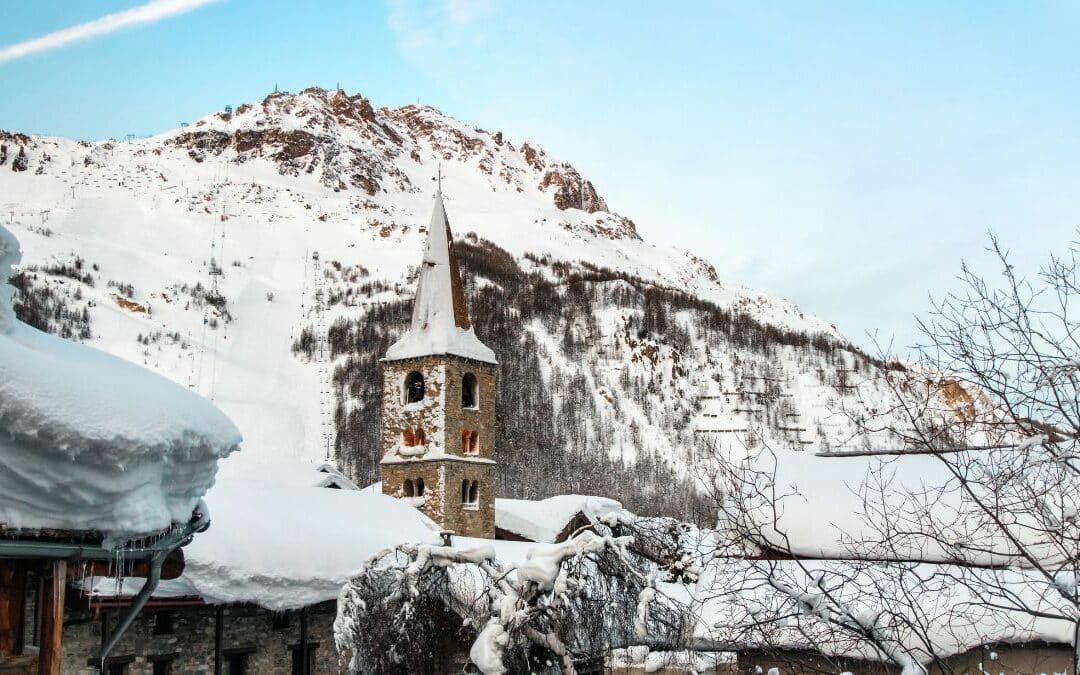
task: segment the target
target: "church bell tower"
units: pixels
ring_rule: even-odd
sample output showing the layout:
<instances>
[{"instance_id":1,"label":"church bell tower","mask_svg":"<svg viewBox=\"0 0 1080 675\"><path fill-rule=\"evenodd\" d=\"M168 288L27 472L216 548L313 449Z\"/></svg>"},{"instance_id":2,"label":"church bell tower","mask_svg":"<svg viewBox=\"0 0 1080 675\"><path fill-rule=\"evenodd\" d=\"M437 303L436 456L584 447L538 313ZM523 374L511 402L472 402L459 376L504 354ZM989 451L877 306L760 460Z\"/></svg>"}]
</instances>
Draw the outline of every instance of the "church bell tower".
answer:
<instances>
[{"instance_id":1,"label":"church bell tower","mask_svg":"<svg viewBox=\"0 0 1080 675\"><path fill-rule=\"evenodd\" d=\"M494 538L495 412L496 362L495 353L477 338L468 317L452 236L439 186L436 196L414 300L410 328L399 341L390 347L382 360L383 380L382 428L383 450L381 465L383 494L409 500L444 528L462 536Z\"/></svg>"}]
</instances>

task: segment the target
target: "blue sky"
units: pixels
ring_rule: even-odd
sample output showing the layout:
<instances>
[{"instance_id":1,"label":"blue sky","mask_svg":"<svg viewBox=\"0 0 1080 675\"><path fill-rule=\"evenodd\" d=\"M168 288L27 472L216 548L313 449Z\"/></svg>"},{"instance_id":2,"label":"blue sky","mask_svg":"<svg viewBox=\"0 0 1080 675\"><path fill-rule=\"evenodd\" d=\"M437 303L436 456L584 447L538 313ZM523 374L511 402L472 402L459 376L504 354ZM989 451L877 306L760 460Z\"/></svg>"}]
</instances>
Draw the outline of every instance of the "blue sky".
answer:
<instances>
[{"instance_id":1,"label":"blue sky","mask_svg":"<svg viewBox=\"0 0 1080 675\"><path fill-rule=\"evenodd\" d=\"M721 278L789 297L865 345L873 328L905 345L914 339L911 314L927 309L927 293L950 289L962 258L981 264L989 230L1013 250L1019 267L1033 266L1075 237L1080 201L1080 5L1062 2L848 3L509 2L505 0L294 2L263 0L220 0L160 19L0 62L0 129L92 138L159 132L223 106L260 99L276 85L289 91L316 85L362 92L377 106L423 101L478 127L503 130L513 141L534 140L590 177L613 209L634 218L646 240L689 248L716 264ZM0 55L6 47L142 4L136 1L9 1L0 6Z\"/></svg>"}]
</instances>

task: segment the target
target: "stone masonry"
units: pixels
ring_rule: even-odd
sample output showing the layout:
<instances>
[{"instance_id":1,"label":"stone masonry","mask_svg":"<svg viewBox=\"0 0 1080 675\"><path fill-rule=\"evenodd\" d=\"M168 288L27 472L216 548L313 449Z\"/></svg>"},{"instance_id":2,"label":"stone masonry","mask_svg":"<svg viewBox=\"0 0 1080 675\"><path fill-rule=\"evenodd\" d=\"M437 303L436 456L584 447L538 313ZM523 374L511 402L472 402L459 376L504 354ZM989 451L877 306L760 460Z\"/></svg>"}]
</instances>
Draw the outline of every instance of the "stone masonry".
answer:
<instances>
[{"instance_id":1,"label":"stone masonry","mask_svg":"<svg viewBox=\"0 0 1080 675\"><path fill-rule=\"evenodd\" d=\"M384 494L399 497L409 497L403 487L407 479L413 482L414 490L419 478L423 480L425 497L416 499L422 511L445 528L463 536L494 538L494 483L496 430L494 413L496 378L494 365L450 355L439 355L383 362L384 383L382 425L382 477ZM421 402L406 403L406 379L414 371L424 376L424 396ZM477 393L473 408L462 407L462 389L466 374L475 376ZM478 481L475 507L463 499L462 481ZM476 434L474 445L468 448L470 434ZM422 431L423 444L418 443Z\"/></svg>"},{"instance_id":2,"label":"stone masonry","mask_svg":"<svg viewBox=\"0 0 1080 675\"><path fill-rule=\"evenodd\" d=\"M112 652L108 664L118 667L127 675L184 674L215 673L215 631L218 607L198 605L172 608L146 608L139 616ZM277 613L256 606L228 605L221 608L223 673L240 672L270 675L292 675L295 654L299 644L300 611ZM98 671L88 665L88 659L95 655L102 642L103 621L109 631L115 626L122 609L98 609L87 613L80 620L65 622L63 641L64 651L61 672L65 675L97 675ZM307 608L308 642L313 675L329 675L347 672L340 663L333 639L333 623L336 613L335 603L330 601ZM244 663L239 670L229 671L229 659L240 659Z\"/></svg>"}]
</instances>

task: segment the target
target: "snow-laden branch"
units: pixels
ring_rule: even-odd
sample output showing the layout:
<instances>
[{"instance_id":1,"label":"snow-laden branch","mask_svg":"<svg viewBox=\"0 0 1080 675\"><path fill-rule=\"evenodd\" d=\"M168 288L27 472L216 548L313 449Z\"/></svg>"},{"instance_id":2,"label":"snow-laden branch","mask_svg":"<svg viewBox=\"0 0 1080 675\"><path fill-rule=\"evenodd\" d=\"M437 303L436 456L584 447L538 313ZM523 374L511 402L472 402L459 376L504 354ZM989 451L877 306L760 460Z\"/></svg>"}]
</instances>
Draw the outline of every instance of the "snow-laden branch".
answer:
<instances>
[{"instance_id":1,"label":"snow-laden branch","mask_svg":"<svg viewBox=\"0 0 1080 675\"><path fill-rule=\"evenodd\" d=\"M611 649L605 631L618 628L621 618L605 625L606 618L620 602L637 615L642 633L650 620L649 605L656 593L653 583L629 550L633 537L603 535L587 530L560 544L534 546L523 561L508 564L497 560L491 544L465 548L424 545L403 545L374 557L341 591L334 636L340 653L350 653L349 670L353 673L380 670L429 668L438 655L428 641L448 622L460 621L461 631L472 634L469 658L485 675L497 675L542 658L558 658L563 672L573 674L575 657L589 655L594 648ZM595 611L596 617L582 616Z\"/></svg>"}]
</instances>

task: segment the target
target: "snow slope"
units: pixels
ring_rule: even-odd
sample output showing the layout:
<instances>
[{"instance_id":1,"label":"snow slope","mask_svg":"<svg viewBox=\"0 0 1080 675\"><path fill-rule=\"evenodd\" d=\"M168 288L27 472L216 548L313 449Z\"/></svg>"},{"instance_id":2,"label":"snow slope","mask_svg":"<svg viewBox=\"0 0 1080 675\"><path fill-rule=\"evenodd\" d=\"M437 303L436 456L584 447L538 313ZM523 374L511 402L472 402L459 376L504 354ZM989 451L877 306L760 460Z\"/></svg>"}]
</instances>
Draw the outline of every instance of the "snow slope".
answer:
<instances>
[{"instance_id":1,"label":"snow slope","mask_svg":"<svg viewBox=\"0 0 1080 675\"><path fill-rule=\"evenodd\" d=\"M239 475L254 465L331 458L336 434L335 409L351 411L364 403L332 379L343 358L329 356L329 328L339 319L358 320L379 304L410 299L425 243L437 172L455 236L493 242L526 269L557 281L561 269L614 270L648 286L702 301L758 326L847 344L832 326L786 301L719 280L712 266L691 253L642 241L631 220L610 210L590 182L531 143L513 144L500 133L469 127L427 106L376 109L361 96L310 88L298 94L275 93L228 116L219 112L149 139L92 142L0 132L0 209L25 246L23 285L88 318L88 343L155 370L219 405L243 430L246 452L223 463L223 475ZM818 448L842 444L852 431L834 412L853 393L845 376L861 359L846 353L827 358L805 347L783 346L775 354L756 354L706 335L693 311L672 311L671 320L691 337L688 346L675 346L630 324L643 318L641 310L603 303L593 310L584 358L567 354L554 327L535 322L520 327L541 347L539 377L561 406L562 384L583 377L597 415L589 445L631 464L648 455L684 471L699 460L694 441L708 436L726 448L746 446L748 428L765 426L748 441ZM742 404L762 393L756 386L769 377L778 382L769 409ZM309 335L311 359L292 353L292 345ZM581 317L569 315L572 332L582 334ZM612 290L626 281L601 284ZM604 485L580 488L597 493Z\"/></svg>"}]
</instances>

